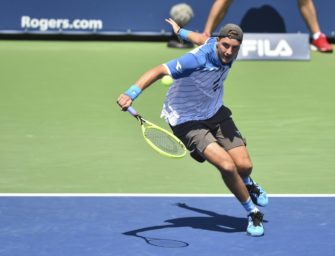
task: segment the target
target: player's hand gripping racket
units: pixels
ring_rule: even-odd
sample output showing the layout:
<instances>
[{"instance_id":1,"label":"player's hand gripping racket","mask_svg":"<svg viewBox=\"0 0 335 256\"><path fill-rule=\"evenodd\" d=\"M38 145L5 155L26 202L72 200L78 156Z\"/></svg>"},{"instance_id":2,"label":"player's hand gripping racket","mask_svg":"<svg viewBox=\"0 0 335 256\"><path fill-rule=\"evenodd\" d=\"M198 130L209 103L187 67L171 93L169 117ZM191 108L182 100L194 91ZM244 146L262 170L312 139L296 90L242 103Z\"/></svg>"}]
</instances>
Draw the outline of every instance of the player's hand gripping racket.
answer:
<instances>
[{"instance_id":1,"label":"player's hand gripping racket","mask_svg":"<svg viewBox=\"0 0 335 256\"><path fill-rule=\"evenodd\" d=\"M132 107L128 107L127 111L137 119L138 119L141 125L143 136L146 142L155 150L159 153L165 156L173 158L181 158L185 156L187 150L182 142L175 136L170 132L148 121L141 117L136 110Z\"/></svg>"}]
</instances>

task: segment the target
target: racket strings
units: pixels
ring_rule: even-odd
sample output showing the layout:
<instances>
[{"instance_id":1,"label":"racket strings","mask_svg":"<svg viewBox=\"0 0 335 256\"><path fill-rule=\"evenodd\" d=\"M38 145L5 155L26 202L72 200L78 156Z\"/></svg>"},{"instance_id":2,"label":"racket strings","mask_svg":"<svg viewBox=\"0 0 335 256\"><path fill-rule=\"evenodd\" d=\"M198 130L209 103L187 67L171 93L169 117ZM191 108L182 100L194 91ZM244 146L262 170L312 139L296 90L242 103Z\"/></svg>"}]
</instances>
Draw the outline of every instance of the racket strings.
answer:
<instances>
[{"instance_id":1,"label":"racket strings","mask_svg":"<svg viewBox=\"0 0 335 256\"><path fill-rule=\"evenodd\" d=\"M176 155L183 155L185 150L183 145L178 141L168 134L160 130L153 127L147 127L144 132L145 137L149 140L157 147L161 150L169 154Z\"/></svg>"}]
</instances>

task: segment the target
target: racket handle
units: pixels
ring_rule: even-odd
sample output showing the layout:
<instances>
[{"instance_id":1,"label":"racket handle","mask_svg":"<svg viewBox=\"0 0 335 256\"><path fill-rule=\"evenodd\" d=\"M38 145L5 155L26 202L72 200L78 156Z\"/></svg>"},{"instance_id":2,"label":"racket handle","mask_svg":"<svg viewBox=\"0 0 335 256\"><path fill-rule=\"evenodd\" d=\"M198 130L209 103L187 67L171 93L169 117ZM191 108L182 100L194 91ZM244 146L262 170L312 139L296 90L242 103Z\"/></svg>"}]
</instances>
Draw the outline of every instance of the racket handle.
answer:
<instances>
[{"instance_id":1,"label":"racket handle","mask_svg":"<svg viewBox=\"0 0 335 256\"><path fill-rule=\"evenodd\" d=\"M132 107L130 105L127 109L128 112L132 115L136 117L137 115L138 117L138 115L137 111Z\"/></svg>"}]
</instances>

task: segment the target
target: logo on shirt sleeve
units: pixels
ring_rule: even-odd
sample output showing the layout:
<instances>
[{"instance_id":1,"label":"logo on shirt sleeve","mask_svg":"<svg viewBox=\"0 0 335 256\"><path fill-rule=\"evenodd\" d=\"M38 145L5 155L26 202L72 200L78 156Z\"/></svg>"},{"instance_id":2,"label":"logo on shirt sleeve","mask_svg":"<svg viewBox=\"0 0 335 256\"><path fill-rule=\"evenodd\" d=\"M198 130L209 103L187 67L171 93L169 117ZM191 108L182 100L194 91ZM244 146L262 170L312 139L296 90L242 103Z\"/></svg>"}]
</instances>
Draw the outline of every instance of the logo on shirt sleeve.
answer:
<instances>
[{"instance_id":1,"label":"logo on shirt sleeve","mask_svg":"<svg viewBox=\"0 0 335 256\"><path fill-rule=\"evenodd\" d=\"M203 45L201 46L196 48L190 51L191 54L196 54L200 49L201 47L202 49Z\"/></svg>"},{"instance_id":2,"label":"logo on shirt sleeve","mask_svg":"<svg viewBox=\"0 0 335 256\"><path fill-rule=\"evenodd\" d=\"M176 69L179 73L180 71L181 73L182 67L179 61L177 61L176 68Z\"/></svg>"}]
</instances>

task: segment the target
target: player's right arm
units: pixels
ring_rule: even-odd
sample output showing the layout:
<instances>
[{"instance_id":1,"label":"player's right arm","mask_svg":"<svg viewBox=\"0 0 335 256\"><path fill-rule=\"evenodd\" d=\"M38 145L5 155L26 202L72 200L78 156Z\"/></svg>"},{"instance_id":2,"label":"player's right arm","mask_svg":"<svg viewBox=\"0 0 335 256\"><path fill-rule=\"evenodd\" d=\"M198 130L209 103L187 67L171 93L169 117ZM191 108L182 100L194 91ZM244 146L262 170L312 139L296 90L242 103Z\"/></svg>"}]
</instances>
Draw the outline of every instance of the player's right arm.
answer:
<instances>
[{"instance_id":1,"label":"player's right arm","mask_svg":"<svg viewBox=\"0 0 335 256\"><path fill-rule=\"evenodd\" d=\"M170 19L165 19L166 22L170 24L175 34L176 34L183 39L191 42L197 45L201 45L205 43L208 39L208 38L206 35L192 31L191 31L181 28L180 27L173 19L169 18Z\"/></svg>"},{"instance_id":2,"label":"player's right arm","mask_svg":"<svg viewBox=\"0 0 335 256\"><path fill-rule=\"evenodd\" d=\"M179 58L172 60L166 63L155 67L146 72L137 80L135 84L130 87L127 91L121 94L118 98L117 102L124 112L141 93L145 89L156 81L161 78L165 75L171 75L175 79L187 76L191 73L196 69L202 65L204 58L195 54L190 52L184 55ZM197 50L193 50L193 52Z\"/></svg>"},{"instance_id":3,"label":"player's right arm","mask_svg":"<svg viewBox=\"0 0 335 256\"><path fill-rule=\"evenodd\" d=\"M159 79L168 74L168 70L162 65L159 65L149 70L142 75L127 91L123 93L118 97L117 102L122 109L122 110L126 110L139 95L141 92L152 84Z\"/></svg>"}]
</instances>

